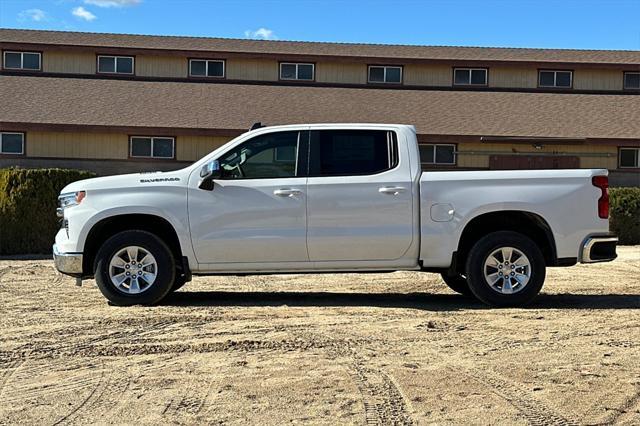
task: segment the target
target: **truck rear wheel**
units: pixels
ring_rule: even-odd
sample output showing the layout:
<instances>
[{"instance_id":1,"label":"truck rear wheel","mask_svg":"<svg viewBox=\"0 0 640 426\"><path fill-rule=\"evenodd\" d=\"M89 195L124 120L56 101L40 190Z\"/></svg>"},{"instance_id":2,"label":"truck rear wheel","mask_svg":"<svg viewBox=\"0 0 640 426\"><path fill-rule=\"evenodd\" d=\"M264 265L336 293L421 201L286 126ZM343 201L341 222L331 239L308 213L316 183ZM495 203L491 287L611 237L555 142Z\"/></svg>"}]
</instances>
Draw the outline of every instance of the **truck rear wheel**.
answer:
<instances>
[{"instance_id":1,"label":"truck rear wheel","mask_svg":"<svg viewBox=\"0 0 640 426\"><path fill-rule=\"evenodd\" d=\"M544 282L546 265L541 251L533 241L520 233L509 231L499 231L487 235L479 240L472 248L466 262L466 269L470 290L478 299L487 304L500 307L511 306L522 306L532 301L540 291Z\"/></svg>"},{"instance_id":2,"label":"truck rear wheel","mask_svg":"<svg viewBox=\"0 0 640 426\"><path fill-rule=\"evenodd\" d=\"M173 287L176 273L175 260L168 246L154 234L145 231L131 230L121 232L108 239L101 247L97 253L95 267L95 277L97 285L104 296L113 304L119 306L125 306L138 304L149 305L156 303L166 296Z\"/></svg>"},{"instance_id":3,"label":"truck rear wheel","mask_svg":"<svg viewBox=\"0 0 640 426\"><path fill-rule=\"evenodd\" d=\"M471 291L466 277L461 274L457 273L443 272L441 276L446 285L452 290L457 293L467 296L474 297L473 293Z\"/></svg>"}]
</instances>

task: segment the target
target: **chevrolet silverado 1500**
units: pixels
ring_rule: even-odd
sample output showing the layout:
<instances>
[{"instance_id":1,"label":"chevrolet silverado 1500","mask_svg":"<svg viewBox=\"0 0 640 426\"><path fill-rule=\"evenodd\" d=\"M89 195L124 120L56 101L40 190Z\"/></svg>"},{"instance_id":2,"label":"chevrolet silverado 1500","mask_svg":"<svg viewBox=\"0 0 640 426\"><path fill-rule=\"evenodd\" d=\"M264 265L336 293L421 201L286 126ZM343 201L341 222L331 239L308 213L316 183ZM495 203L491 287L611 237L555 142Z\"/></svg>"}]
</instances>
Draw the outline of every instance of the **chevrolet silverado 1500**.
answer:
<instances>
[{"instance_id":1,"label":"chevrolet silverado 1500","mask_svg":"<svg viewBox=\"0 0 640 426\"><path fill-rule=\"evenodd\" d=\"M405 125L350 124L317 124L263 127L245 133L187 167L178 171L110 176L74 182L62 190L58 212L63 224L55 239L54 258L57 269L80 280L94 277L102 294L115 305L154 304L189 281L192 275L387 271L410 270L437 272L454 291L475 297L492 306L514 306L528 303L539 293L545 278L545 267L614 260L617 240L608 230L608 179L606 170L455 171L422 171L415 128Z\"/></svg>"}]
</instances>

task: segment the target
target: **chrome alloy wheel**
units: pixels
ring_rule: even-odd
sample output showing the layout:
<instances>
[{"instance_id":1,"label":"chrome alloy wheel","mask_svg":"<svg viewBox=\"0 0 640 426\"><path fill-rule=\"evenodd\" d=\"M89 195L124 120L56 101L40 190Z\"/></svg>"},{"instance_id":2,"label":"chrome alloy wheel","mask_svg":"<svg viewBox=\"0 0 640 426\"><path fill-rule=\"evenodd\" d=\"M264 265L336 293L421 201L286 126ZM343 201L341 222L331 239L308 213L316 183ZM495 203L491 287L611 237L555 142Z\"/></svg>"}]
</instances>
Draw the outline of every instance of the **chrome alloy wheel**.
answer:
<instances>
[{"instance_id":1,"label":"chrome alloy wheel","mask_svg":"<svg viewBox=\"0 0 640 426\"><path fill-rule=\"evenodd\" d=\"M141 247L137 246L128 246L117 252L111 259L109 265L109 276L112 283L119 291L129 294L139 294L149 289L153 284L156 279L158 269L156 260L153 255Z\"/></svg>"},{"instance_id":2,"label":"chrome alloy wheel","mask_svg":"<svg viewBox=\"0 0 640 426\"><path fill-rule=\"evenodd\" d=\"M486 259L484 263L484 275L486 283L495 291L502 294L514 294L524 289L531 277L531 263L525 254L516 248L510 247L502 247L492 252Z\"/></svg>"}]
</instances>

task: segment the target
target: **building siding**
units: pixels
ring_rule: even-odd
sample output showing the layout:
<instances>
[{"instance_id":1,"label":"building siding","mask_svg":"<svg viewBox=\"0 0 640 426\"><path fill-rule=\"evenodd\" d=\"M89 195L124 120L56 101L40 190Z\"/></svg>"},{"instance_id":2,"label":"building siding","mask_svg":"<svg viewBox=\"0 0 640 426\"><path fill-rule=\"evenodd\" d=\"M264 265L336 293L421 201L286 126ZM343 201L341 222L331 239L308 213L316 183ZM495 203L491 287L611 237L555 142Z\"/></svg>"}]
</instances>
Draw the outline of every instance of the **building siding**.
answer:
<instances>
[{"instance_id":1,"label":"building siding","mask_svg":"<svg viewBox=\"0 0 640 426\"><path fill-rule=\"evenodd\" d=\"M515 67L511 68L499 67L492 68L489 69L488 83L490 87L519 88L527 88L529 89L537 87L537 70L528 68L519 68Z\"/></svg>"},{"instance_id":2,"label":"building siding","mask_svg":"<svg viewBox=\"0 0 640 426\"><path fill-rule=\"evenodd\" d=\"M110 159L126 159L128 156L128 136L123 134L101 133L50 132L28 132L26 139L26 154L30 157L46 157L95 159L99 158Z\"/></svg>"},{"instance_id":3,"label":"building siding","mask_svg":"<svg viewBox=\"0 0 640 426\"><path fill-rule=\"evenodd\" d=\"M185 78L188 74L188 60L186 57L172 56L147 56L137 56L136 58L135 71L137 76L154 77L177 78Z\"/></svg>"},{"instance_id":4,"label":"building siding","mask_svg":"<svg viewBox=\"0 0 640 426\"><path fill-rule=\"evenodd\" d=\"M43 72L81 74L95 74L96 70L96 57L95 53L79 52L47 51L42 54L42 66Z\"/></svg>"},{"instance_id":5,"label":"building siding","mask_svg":"<svg viewBox=\"0 0 640 426\"><path fill-rule=\"evenodd\" d=\"M226 61L226 78L231 79L262 81L278 81L278 62L274 60L252 59L240 59L234 58Z\"/></svg>"},{"instance_id":6,"label":"building siding","mask_svg":"<svg viewBox=\"0 0 640 426\"><path fill-rule=\"evenodd\" d=\"M404 84L409 85L436 86L452 86L452 77L453 71L452 67L445 65L429 65L409 64L403 67L403 80Z\"/></svg>"},{"instance_id":7,"label":"building siding","mask_svg":"<svg viewBox=\"0 0 640 426\"><path fill-rule=\"evenodd\" d=\"M228 137L200 136L179 136L176 140L176 159L179 161L194 161L198 160L232 139Z\"/></svg>"},{"instance_id":8,"label":"building siding","mask_svg":"<svg viewBox=\"0 0 640 426\"><path fill-rule=\"evenodd\" d=\"M579 69L574 71L574 83L573 85L574 89L585 90L622 90L623 86L623 72L616 70Z\"/></svg>"},{"instance_id":9,"label":"building siding","mask_svg":"<svg viewBox=\"0 0 640 426\"><path fill-rule=\"evenodd\" d=\"M316 81L326 83L360 84L367 84L367 67L365 64L345 63L339 63L323 62L316 64L315 68L316 76Z\"/></svg>"}]
</instances>

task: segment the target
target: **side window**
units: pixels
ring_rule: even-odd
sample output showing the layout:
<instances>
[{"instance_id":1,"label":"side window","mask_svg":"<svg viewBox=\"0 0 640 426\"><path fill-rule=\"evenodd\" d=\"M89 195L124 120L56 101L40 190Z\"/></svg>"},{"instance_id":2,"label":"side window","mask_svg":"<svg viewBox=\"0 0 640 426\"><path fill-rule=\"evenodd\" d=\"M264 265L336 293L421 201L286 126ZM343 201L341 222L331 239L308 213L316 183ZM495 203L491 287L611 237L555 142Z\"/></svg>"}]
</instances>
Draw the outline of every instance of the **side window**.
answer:
<instances>
[{"instance_id":1,"label":"side window","mask_svg":"<svg viewBox=\"0 0 640 426\"><path fill-rule=\"evenodd\" d=\"M376 174L393 168L398 164L397 151L397 140L394 132L379 130L320 130L311 132L310 176L334 176L367 175Z\"/></svg>"},{"instance_id":2,"label":"side window","mask_svg":"<svg viewBox=\"0 0 640 426\"><path fill-rule=\"evenodd\" d=\"M219 159L222 171L222 179L247 179L293 177L298 176L297 161L301 132L295 131L288 132L278 132L261 135L247 141L225 154Z\"/></svg>"}]
</instances>

